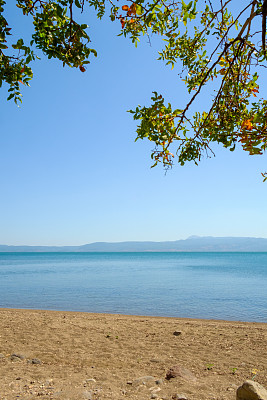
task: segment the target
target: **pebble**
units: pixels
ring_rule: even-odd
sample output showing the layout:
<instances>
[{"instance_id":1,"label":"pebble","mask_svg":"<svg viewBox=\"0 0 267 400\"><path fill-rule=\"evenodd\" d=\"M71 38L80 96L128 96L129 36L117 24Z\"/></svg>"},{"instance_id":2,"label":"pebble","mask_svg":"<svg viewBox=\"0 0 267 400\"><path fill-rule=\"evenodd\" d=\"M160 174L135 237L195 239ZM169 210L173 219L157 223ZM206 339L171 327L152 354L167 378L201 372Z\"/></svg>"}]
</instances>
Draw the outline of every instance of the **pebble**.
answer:
<instances>
[{"instance_id":1,"label":"pebble","mask_svg":"<svg viewBox=\"0 0 267 400\"><path fill-rule=\"evenodd\" d=\"M154 381L154 383L156 379L152 376L145 376L138 378L133 381L132 384L136 386L140 385L144 385L149 382Z\"/></svg>"},{"instance_id":2,"label":"pebble","mask_svg":"<svg viewBox=\"0 0 267 400\"><path fill-rule=\"evenodd\" d=\"M154 391L152 392L155 393L161 391L161 388L159 387L153 387L149 388L150 391Z\"/></svg>"},{"instance_id":3,"label":"pebble","mask_svg":"<svg viewBox=\"0 0 267 400\"><path fill-rule=\"evenodd\" d=\"M38 358L34 358L30 360L27 360L27 363L30 364L42 364L41 360L37 359Z\"/></svg>"},{"instance_id":4,"label":"pebble","mask_svg":"<svg viewBox=\"0 0 267 400\"><path fill-rule=\"evenodd\" d=\"M173 395L172 398L174 400L187 400L187 397L183 394L182 394L177 393Z\"/></svg>"},{"instance_id":5,"label":"pebble","mask_svg":"<svg viewBox=\"0 0 267 400\"><path fill-rule=\"evenodd\" d=\"M180 365L175 365L169 369L166 375L166 380L170 380L172 378L181 377L186 380L188 381L195 382L197 381L197 379L193 373L187 369Z\"/></svg>"},{"instance_id":6,"label":"pebble","mask_svg":"<svg viewBox=\"0 0 267 400\"><path fill-rule=\"evenodd\" d=\"M13 353L12 355L11 353L10 360L13 361L17 361L24 360L25 357L22 355Z\"/></svg>"},{"instance_id":7,"label":"pebble","mask_svg":"<svg viewBox=\"0 0 267 400\"><path fill-rule=\"evenodd\" d=\"M227 391L234 391L236 390L232 387L227 387Z\"/></svg>"},{"instance_id":8,"label":"pebble","mask_svg":"<svg viewBox=\"0 0 267 400\"><path fill-rule=\"evenodd\" d=\"M155 393L152 393L150 397L152 398L150 399L157 399L158 397L159 396Z\"/></svg>"},{"instance_id":9,"label":"pebble","mask_svg":"<svg viewBox=\"0 0 267 400\"><path fill-rule=\"evenodd\" d=\"M85 383L96 383L96 380L93 378L89 378L85 380Z\"/></svg>"},{"instance_id":10,"label":"pebble","mask_svg":"<svg viewBox=\"0 0 267 400\"><path fill-rule=\"evenodd\" d=\"M175 336L179 336L183 333L180 331L174 331L173 334Z\"/></svg>"}]
</instances>

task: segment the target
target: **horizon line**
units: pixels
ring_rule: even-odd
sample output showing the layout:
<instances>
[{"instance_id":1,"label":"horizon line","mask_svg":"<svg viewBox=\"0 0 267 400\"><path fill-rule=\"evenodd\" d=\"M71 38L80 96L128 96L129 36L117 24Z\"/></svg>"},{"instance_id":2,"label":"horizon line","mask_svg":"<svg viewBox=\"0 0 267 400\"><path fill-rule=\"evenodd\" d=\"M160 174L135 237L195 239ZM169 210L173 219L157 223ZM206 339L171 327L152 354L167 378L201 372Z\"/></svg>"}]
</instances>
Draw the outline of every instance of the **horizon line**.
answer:
<instances>
[{"instance_id":1,"label":"horizon line","mask_svg":"<svg viewBox=\"0 0 267 400\"><path fill-rule=\"evenodd\" d=\"M191 235L185 239L165 240L132 240L110 241L102 241L86 242L88 243L74 245L70 244L67 245L63 244L8 244L0 243L0 246L15 247L80 247L93 244L110 244L133 243L160 243L173 242L184 241L188 240L208 238L217 239L254 239L262 239L267 240L267 237L245 236L213 236L209 235L207 236Z\"/></svg>"}]
</instances>

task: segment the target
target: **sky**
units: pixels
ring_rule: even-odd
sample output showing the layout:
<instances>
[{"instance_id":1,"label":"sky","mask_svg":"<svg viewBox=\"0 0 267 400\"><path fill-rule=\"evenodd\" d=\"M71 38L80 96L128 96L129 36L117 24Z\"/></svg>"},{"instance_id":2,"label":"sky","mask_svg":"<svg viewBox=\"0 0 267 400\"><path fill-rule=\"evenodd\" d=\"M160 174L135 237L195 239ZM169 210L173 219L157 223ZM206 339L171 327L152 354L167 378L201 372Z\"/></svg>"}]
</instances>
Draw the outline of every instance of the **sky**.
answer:
<instances>
[{"instance_id":1,"label":"sky","mask_svg":"<svg viewBox=\"0 0 267 400\"><path fill-rule=\"evenodd\" d=\"M160 93L177 108L182 108L188 96L184 86L178 76L179 68L170 69L157 59L159 39L152 38L151 43L144 37L137 48L127 39L117 36L120 28L119 24L96 20L92 15L85 12L82 17L90 26L92 45L98 52L98 58L93 58L85 73L67 67L63 68L59 61L49 60L39 53L41 60L32 64L34 75L30 88L23 88L23 103L19 109L12 101L6 102L6 87L1 88L0 170L0 244L17 245L78 245L99 241L110 241L147 240L160 241L184 239L191 235L208 236L240 236L267 237L267 183L263 183L261 173L267 171L267 155L251 156L239 149L233 152L214 145L215 157L202 160L199 166L188 164L182 167L177 164L166 174L161 166L151 169L151 151L153 147L149 141L135 141L136 123L126 111L139 105L148 105L153 90ZM30 37L30 24L9 1L7 8L9 25L14 28L14 35ZM194 107L201 110L206 100L205 96Z\"/></svg>"}]
</instances>

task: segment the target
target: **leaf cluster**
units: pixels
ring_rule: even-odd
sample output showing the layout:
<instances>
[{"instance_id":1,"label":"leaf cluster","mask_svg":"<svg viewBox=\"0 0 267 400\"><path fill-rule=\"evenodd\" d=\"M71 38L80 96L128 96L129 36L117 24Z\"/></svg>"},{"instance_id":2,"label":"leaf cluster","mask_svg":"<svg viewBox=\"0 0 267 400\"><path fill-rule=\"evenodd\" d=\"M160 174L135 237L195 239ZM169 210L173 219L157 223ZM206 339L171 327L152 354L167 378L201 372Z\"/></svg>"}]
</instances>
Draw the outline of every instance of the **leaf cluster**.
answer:
<instances>
[{"instance_id":1,"label":"leaf cluster","mask_svg":"<svg viewBox=\"0 0 267 400\"><path fill-rule=\"evenodd\" d=\"M232 0L208 0L204 3L198 0L116 0L115 4L112 0L16 0L17 6L25 16L31 16L34 30L30 44L26 46L22 38L12 44L12 30L4 16L5 0L0 0L0 86L4 81L9 87L9 99L14 98L15 102L21 101L20 84L28 85L32 77L31 62L36 59L35 49L39 49L49 58L56 58L66 65L85 71L91 55L97 56L96 50L91 48L87 25L77 21L77 13L82 13L86 7L94 9L97 17L101 19L105 14L109 15L110 20L118 23L120 28L119 34L129 38L136 46L142 35L149 37L156 34L162 38L163 47L159 54L159 59L172 68L179 71L179 76L185 84L190 97L189 102L180 104L183 100L179 98L175 107L165 101L162 95L154 91L149 106L139 106L130 111L137 122L137 139L147 139L155 145L152 151L153 167L161 161L166 169L173 165L176 153L178 163L183 165L188 161L199 162L204 155L209 156L213 154L212 143L216 142L233 151L238 144L251 155L261 155L267 148L267 100L260 96L259 71L267 67L266 34L267 0L249 0L237 12ZM209 89L214 89L208 92L210 100L208 108L204 109L199 97ZM198 112L193 111L193 103L198 105Z\"/></svg>"},{"instance_id":2,"label":"leaf cluster","mask_svg":"<svg viewBox=\"0 0 267 400\"><path fill-rule=\"evenodd\" d=\"M258 98L260 91L259 80L259 70L266 68L265 33L263 24L261 30L257 30L260 20L264 20L263 4L256 0L244 5L243 9L236 16L231 9L231 0L226 1L210 2L203 10L203 5L190 1L187 5L183 2L177 3L175 12L179 16L179 23L172 24L171 29L166 30L164 39L165 47L159 53L159 59L174 68L178 63L180 77L184 82L191 97L187 104L180 105L181 110L177 119L175 114L168 114L176 124L169 126L160 117L161 112L157 106L153 96L151 106L131 110L135 119L140 121L137 131L137 138L142 139L146 138L154 142L156 146L152 152L152 158L162 162L167 169L174 163L168 156L169 149L174 141L178 141L176 148L177 161L182 165L188 161L193 161L197 164L203 155L210 156L213 152L211 146L212 142L216 142L233 151L238 144L251 155L261 155L267 148L267 101L263 98ZM207 110L191 111L192 105L208 85L216 88L210 100L210 106ZM163 144L159 140L163 131L165 139L163 148L157 149ZM168 110L172 109L169 104Z\"/></svg>"}]
</instances>

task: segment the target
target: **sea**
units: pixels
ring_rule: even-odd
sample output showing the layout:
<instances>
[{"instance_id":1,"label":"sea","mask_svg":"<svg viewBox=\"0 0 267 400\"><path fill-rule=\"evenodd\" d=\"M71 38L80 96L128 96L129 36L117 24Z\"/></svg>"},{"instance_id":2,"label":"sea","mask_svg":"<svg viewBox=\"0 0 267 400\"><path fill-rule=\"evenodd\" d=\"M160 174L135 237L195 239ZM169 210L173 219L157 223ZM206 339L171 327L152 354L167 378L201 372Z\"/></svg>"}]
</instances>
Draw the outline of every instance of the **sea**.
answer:
<instances>
[{"instance_id":1,"label":"sea","mask_svg":"<svg viewBox=\"0 0 267 400\"><path fill-rule=\"evenodd\" d=\"M60 310L135 315L177 317L267 322L267 253L226 253L156 252L124 253L0 253L0 308Z\"/></svg>"}]
</instances>

